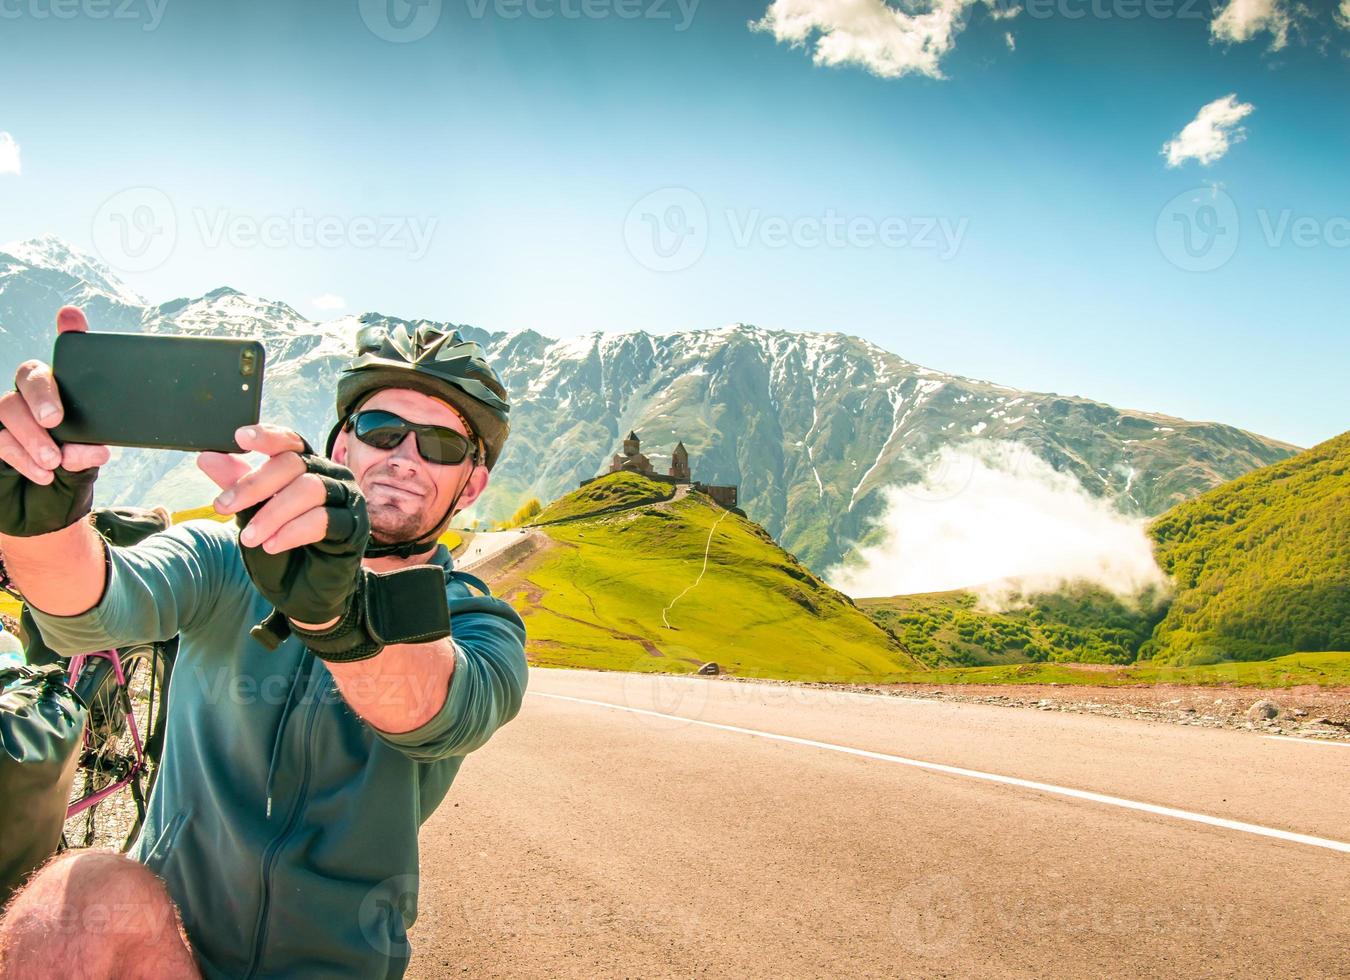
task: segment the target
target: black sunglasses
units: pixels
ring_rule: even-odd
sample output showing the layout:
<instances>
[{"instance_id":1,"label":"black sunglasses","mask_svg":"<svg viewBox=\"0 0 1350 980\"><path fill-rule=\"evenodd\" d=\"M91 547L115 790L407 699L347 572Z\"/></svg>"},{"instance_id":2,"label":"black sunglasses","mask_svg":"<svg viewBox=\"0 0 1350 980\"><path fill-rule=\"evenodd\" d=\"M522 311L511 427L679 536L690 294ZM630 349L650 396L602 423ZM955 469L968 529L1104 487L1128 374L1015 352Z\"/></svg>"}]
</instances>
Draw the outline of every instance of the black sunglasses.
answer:
<instances>
[{"instance_id":1,"label":"black sunglasses","mask_svg":"<svg viewBox=\"0 0 1350 980\"><path fill-rule=\"evenodd\" d=\"M410 432L415 433L418 452L429 462L450 465L459 463L471 454L474 462L478 462L478 448L466 436L446 426L412 423L391 412L380 410L368 410L355 413L347 419L347 425L361 442L378 449L392 450L398 447Z\"/></svg>"}]
</instances>

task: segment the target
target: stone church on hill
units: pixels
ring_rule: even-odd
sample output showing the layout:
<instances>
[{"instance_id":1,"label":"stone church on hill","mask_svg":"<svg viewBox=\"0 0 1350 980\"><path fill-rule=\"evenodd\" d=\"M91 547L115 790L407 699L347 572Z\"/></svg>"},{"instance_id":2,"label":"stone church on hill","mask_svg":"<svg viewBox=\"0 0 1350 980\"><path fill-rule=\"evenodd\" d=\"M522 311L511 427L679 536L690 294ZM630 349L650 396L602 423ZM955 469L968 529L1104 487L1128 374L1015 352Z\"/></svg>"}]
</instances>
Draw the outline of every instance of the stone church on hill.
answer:
<instances>
[{"instance_id":1,"label":"stone church on hill","mask_svg":"<svg viewBox=\"0 0 1350 980\"><path fill-rule=\"evenodd\" d=\"M638 473L650 479L675 485L687 484L708 495L721 506L730 510L737 510L737 485L708 485L692 480L687 450L682 441L678 442L671 456L671 463L666 474L657 473L649 457L641 452L639 438L632 430L623 442L622 452L613 454L607 474L626 471ZM580 487L599 477L594 477L580 482Z\"/></svg>"}]
</instances>

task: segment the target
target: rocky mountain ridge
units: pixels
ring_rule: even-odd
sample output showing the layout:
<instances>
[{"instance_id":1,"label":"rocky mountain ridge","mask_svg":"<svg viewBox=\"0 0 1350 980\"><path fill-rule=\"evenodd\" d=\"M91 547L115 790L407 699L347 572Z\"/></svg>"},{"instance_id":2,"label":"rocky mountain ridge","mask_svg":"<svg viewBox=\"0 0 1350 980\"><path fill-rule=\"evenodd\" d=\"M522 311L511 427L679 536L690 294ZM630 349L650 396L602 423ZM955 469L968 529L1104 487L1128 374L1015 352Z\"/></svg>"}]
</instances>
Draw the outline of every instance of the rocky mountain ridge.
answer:
<instances>
[{"instance_id":1,"label":"rocky mountain ridge","mask_svg":"<svg viewBox=\"0 0 1350 980\"><path fill-rule=\"evenodd\" d=\"M796 333L738 323L715 329L662 334L593 332L556 341L533 329L494 332L459 324L462 333L484 345L512 393L512 434L486 495L463 519L501 520L530 497L553 500L605 469L625 434L635 429L658 471L664 472L676 440L684 440L697 481L738 485L740 506L790 551L819 572L867 541L885 487L919 480L943 446L977 440L1010 440L1074 475L1092 494L1108 498L1125 511L1149 516L1262 465L1287 457L1297 448L1220 423L1190 421L1114 407L1084 398L1026 391L927 369L846 333ZM263 417L296 428L318 448L331 425L333 384L361 323L401 321L375 312L313 322L286 304L223 287L198 297L148 305L100 262L51 237L0 248L0 369L8 379L22 359L50 356L54 312L64 303L82 305L96 330L258 337L268 350ZM200 505L214 493L188 454L119 449L99 479L99 503L163 503L177 510Z\"/></svg>"}]
</instances>

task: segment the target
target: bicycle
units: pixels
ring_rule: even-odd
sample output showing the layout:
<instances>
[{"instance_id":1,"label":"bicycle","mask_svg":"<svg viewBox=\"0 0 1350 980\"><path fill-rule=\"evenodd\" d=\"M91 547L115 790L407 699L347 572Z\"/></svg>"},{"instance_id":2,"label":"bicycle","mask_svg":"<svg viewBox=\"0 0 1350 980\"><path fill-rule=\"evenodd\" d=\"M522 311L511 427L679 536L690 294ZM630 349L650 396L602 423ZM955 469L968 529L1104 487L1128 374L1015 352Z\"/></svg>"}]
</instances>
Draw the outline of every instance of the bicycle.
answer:
<instances>
[{"instance_id":1,"label":"bicycle","mask_svg":"<svg viewBox=\"0 0 1350 980\"><path fill-rule=\"evenodd\" d=\"M66 671L67 683L88 710L79 763L68 804L59 851L70 848L101 847L125 851L133 844L144 820L146 805L158 770L167 719L167 689L177 651L177 637L165 642L148 643L72 656ZM27 652L30 665L67 659L45 647L23 597L0 562L0 589L22 604L21 622L28 637ZM130 830L123 839L122 830L130 821Z\"/></svg>"},{"instance_id":2,"label":"bicycle","mask_svg":"<svg viewBox=\"0 0 1350 980\"><path fill-rule=\"evenodd\" d=\"M144 820L146 804L158 772L165 720L167 682L173 659L165 644L142 644L120 651L116 649L72 657L67 681L90 710L81 756L63 831L63 847L114 847L125 852L132 845ZM130 830L118 846L117 842L130 817ZM123 788L129 791L125 796L116 796ZM134 806L134 818L127 812Z\"/></svg>"}]
</instances>

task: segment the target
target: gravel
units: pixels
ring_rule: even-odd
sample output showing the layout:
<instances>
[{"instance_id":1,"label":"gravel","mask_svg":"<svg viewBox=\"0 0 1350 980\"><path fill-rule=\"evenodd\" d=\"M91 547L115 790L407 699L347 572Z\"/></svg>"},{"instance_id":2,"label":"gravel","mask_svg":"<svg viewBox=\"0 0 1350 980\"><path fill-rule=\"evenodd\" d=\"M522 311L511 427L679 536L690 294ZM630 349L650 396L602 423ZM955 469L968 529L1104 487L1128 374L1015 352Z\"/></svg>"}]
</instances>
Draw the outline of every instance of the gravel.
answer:
<instances>
[{"instance_id":1,"label":"gravel","mask_svg":"<svg viewBox=\"0 0 1350 980\"><path fill-rule=\"evenodd\" d=\"M1274 690L1237 687L1188 687L1172 685L1095 687L1080 685L945 685L906 684L884 685L803 683L808 687L838 688L863 693L975 703L1039 710L1104 715L1199 727L1233 729L1350 742L1350 688L1300 687ZM739 678L723 675L722 680L746 683L793 684L800 682Z\"/></svg>"}]
</instances>

